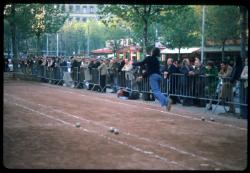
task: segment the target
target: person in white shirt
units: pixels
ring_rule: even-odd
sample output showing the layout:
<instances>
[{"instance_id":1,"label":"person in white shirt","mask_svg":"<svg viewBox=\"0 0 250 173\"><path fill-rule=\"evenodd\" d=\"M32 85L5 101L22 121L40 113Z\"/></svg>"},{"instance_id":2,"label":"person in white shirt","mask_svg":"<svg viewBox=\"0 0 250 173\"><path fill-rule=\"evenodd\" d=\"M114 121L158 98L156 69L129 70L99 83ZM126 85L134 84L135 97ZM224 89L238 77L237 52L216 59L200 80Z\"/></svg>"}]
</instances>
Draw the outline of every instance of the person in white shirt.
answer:
<instances>
[{"instance_id":1,"label":"person in white shirt","mask_svg":"<svg viewBox=\"0 0 250 173\"><path fill-rule=\"evenodd\" d=\"M248 57L246 57L245 60L245 65L241 74L241 75L240 79L241 77L240 83L241 81L241 86L240 99L241 103L246 104L248 104ZM242 117L242 118L247 119L248 119L248 110L247 106L241 105L240 108L240 113Z\"/></svg>"},{"instance_id":2,"label":"person in white shirt","mask_svg":"<svg viewBox=\"0 0 250 173\"><path fill-rule=\"evenodd\" d=\"M127 88L132 89L131 83L134 78L132 70L133 68L132 64L132 60L129 61L128 59L125 59L125 64L121 70L122 71L126 72L125 73L125 77L126 87L129 87Z\"/></svg>"}]
</instances>

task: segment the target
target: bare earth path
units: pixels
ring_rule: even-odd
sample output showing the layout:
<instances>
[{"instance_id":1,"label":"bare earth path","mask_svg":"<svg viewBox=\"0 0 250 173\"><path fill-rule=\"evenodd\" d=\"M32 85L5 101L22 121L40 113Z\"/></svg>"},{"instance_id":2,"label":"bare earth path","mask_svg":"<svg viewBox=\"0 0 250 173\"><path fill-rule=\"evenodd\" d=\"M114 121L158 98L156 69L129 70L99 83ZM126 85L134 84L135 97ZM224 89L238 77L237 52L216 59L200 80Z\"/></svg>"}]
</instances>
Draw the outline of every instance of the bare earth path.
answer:
<instances>
[{"instance_id":1,"label":"bare earth path","mask_svg":"<svg viewBox=\"0 0 250 173\"><path fill-rule=\"evenodd\" d=\"M4 166L8 168L47 169L94 169L161 170L244 170L247 165L247 125L246 120L238 120L220 119L216 122L199 120L203 113L196 114L174 106L169 114L158 105L129 100L122 100L113 96L85 90L73 89L42 83L17 80L4 80L3 155ZM109 132L111 126L119 129L119 136ZM80 128L74 127L77 122L81 124Z\"/></svg>"}]
</instances>

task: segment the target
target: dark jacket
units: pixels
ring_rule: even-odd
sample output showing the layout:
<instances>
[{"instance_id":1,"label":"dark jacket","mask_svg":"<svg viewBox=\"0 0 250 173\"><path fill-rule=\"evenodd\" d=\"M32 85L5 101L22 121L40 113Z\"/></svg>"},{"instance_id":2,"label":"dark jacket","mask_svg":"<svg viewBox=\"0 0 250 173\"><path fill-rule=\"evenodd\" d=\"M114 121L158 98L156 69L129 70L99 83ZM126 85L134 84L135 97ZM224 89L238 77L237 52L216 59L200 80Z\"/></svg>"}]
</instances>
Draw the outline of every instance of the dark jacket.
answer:
<instances>
[{"instance_id":1,"label":"dark jacket","mask_svg":"<svg viewBox=\"0 0 250 173\"><path fill-rule=\"evenodd\" d=\"M121 72L121 70L125 64L125 60L122 60L119 64L118 72Z\"/></svg>"},{"instance_id":2,"label":"dark jacket","mask_svg":"<svg viewBox=\"0 0 250 173\"><path fill-rule=\"evenodd\" d=\"M230 82L233 83L237 80L239 80L243 69L243 66L241 60L237 60L236 63L236 64L233 68L231 75L231 77Z\"/></svg>"},{"instance_id":3,"label":"dark jacket","mask_svg":"<svg viewBox=\"0 0 250 173\"><path fill-rule=\"evenodd\" d=\"M195 75L199 75L197 76L201 75L205 75L206 74L206 70L205 66L201 65L199 68L195 67L194 70Z\"/></svg>"},{"instance_id":4,"label":"dark jacket","mask_svg":"<svg viewBox=\"0 0 250 173\"><path fill-rule=\"evenodd\" d=\"M67 65L67 63L64 59L64 61L60 63L61 68L62 67L66 67Z\"/></svg>"},{"instance_id":5,"label":"dark jacket","mask_svg":"<svg viewBox=\"0 0 250 173\"><path fill-rule=\"evenodd\" d=\"M158 59L156 58L158 57L148 56L143 60L144 61L134 63L131 65L135 66L139 66L146 65L147 69L147 75L150 76L150 75L155 73L160 74L161 74L160 71L160 64Z\"/></svg>"},{"instance_id":6,"label":"dark jacket","mask_svg":"<svg viewBox=\"0 0 250 173\"><path fill-rule=\"evenodd\" d=\"M169 66L165 66L163 70L163 72L168 72L167 78L169 78L170 75L174 73L178 73L179 71L179 69L175 66L172 64Z\"/></svg>"}]
</instances>

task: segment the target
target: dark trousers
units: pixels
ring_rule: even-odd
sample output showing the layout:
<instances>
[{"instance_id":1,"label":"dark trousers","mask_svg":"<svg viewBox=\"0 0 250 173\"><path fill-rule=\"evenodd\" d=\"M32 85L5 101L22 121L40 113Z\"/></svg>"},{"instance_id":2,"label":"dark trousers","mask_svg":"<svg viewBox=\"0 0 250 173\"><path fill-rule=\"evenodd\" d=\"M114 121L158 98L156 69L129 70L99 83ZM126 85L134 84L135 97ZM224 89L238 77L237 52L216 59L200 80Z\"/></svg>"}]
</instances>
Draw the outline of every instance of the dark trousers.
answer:
<instances>
[{"instance_id":1,"label":"dark trousers","mask_svg":"<svg viewBox=\"0 0 250 173\"><path fill-rule=\"evenodd\" d=\"M242 91L241 89L241 93L240 100L241 98L241 103L245 103L248 104L248 86L247 88L241 87ZM248 105L246 106L240 105L240 113L242 117L242 118L247 119L248 119Z\"/></svg>"},{"instance_id":2,"label":"dark trousers","mask_svg":"<svg viewBox=\"0 0 250 173\"><path fill-rule=\"evenodd\" d=\"M105 88L106 84L106 75L101 75L100 78L100 85L104 93L105 91L106 93L106 86Z\"/></svg>"}]
</instances>

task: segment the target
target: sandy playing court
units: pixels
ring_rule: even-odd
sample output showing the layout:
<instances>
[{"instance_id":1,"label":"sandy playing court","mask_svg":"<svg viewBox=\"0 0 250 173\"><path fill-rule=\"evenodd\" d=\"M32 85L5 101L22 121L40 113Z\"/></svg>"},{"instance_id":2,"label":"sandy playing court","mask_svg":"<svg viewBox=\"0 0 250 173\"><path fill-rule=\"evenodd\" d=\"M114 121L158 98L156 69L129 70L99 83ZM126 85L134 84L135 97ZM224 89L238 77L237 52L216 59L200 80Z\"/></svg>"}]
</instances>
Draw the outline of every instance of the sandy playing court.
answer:
<instances>
[{"instance_id":1,"label":"sandy playing court","mask_svg":"<svg viewBox=\"0 0 250 173\"><path fill-rule=\"evenodd\" d=\"M214 122L209 120L210 114L188 112L183 108L173 106L171 113L167 112L157 104L148 104L140 101L124 100L118 98L111 94L103 94L81 89L73 89L59 86L36 82L9 79L4 81L3 140L3 165L8 168L47 169L95 169L158 170L244 170L247 165L247 121L242 119L216 118ZM119 136L108 131L111 126L119 129ZM78 129L75 125L78 121L81 125ZM206 121L201 121L202 116L206 117Z\"/></svg>"}]
</instances>

